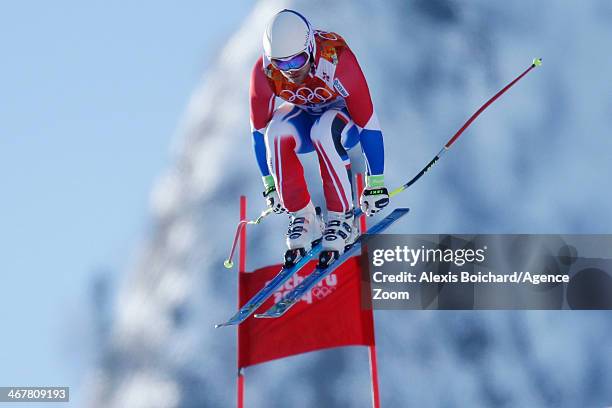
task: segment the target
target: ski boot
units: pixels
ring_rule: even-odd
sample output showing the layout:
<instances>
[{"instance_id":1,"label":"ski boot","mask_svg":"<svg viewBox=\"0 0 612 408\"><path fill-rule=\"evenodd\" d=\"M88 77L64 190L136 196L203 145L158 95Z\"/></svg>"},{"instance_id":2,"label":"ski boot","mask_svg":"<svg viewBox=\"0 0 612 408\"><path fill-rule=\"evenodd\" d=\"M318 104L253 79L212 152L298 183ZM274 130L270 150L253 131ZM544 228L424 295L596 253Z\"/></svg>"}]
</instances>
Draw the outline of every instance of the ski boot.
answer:
<instances>
[{"instance_id":1,"label":"ski boot","mask_svg":"<svg viewBox=\"0 0 612 408\"><path fill-rule=\"evenodd\" d=\"M354 215L353 208L345 213L339 212L328 211L328 219L323 233L322 250L319 256L318 268L323 268L327 267L343 253L347 249L352 245L359 235L359 230Z\"/></svg>"},{"instance_id":2,"label":"ski boot","mask_svg":"<svg viewBox=\"0 0 612 408\"><path fill-rule=\"evenodd\" d=\"M293 265L310 250L313 246L318 244L321 240L324 225L321 216L321 211L319 207L315 208L311 202L304 208L296 212L291 213L291 219L288 228L286 242L288 249L284 256L284 267L290 267Z\"/></svg>"}]
</instances>

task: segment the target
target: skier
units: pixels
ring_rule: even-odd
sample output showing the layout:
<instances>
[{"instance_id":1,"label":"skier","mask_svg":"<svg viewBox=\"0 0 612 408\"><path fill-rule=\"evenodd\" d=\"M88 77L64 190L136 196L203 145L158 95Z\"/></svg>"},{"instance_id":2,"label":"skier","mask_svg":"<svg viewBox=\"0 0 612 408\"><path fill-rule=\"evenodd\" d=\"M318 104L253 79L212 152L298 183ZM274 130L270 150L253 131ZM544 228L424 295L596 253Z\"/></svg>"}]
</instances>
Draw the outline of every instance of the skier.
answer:
<instances>
[{"instance_id":1,"label":"skier","mask_svg":"<svg viewBox=\"0 0 612 408\"><path fill-rule=\"evenodd\" d=\"M272 18L263 34L263 53L252 69L250 88L250 117L255 156L263 178L265 200L275 213L289 212L291 216L287 237L286 265L293 263L307 252L317 240L322 239L322 253L335 260L356 238L349 159L347 151L360 143L367 167L366 186L360 200L360 207L365 214L372 216L389 204L389 195L384 183L384 150L383 139L365 78L353 53L340 35L332 32L314 30L306 18L295 10L283 9ZM327 221L324 227L311 201L298 154L317 152L327 210ZM284 100L275 110L275 97Z\"/></svg>"}]
</instances>

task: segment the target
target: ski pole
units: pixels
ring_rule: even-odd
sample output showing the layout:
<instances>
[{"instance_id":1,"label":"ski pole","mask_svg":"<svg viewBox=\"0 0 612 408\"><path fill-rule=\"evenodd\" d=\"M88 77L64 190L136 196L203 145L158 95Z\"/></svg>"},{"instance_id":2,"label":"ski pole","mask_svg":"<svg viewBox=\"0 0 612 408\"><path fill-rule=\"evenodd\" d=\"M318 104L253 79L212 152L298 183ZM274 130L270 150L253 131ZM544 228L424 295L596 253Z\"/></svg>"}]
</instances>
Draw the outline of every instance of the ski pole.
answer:
<instances>
[{"instance_id":1,"label":"ski pole","mask_svg":"<svg viewBox=\"0 0 612 408\"><path fill-rule=\"evenodd\" d=\"M453 144L460 136L483 111L529 72L534 68L540 66L542 63L542 58L535 58L530 66L523 72L498 92L480 107L463 125L426 166L414 177L406 183L394 190L390 192L389 196L392 197L407 189L419 179L439 160L442 155L448 151Z\"/></svg>"},{"instance_id":2,"label":"ski pole","mask_svg":"<svg viewBox=\"0 0 612 408\"><path fill-rule=\"evenodd\" d=\"M402 192L412 185L424 175L450 148L460 136L484 110L520 80L534 68L542 65L542 58L535 58L530 66L498 92L480 107L463 125L453 136L427 164L419 173L407 182L389 193L390 198ZM227 260L224 261L224 266L230 269L233 265L232 259L241 229L248 224L258 224L273 211L271 209L267 209L262 212L260 216L254 220L250 221L241 221L238 226L230 254ZM356 208L354 215L356 218L362 214L361 208Z\"/></svg>"},{"instance_id":3,"label":"ski pole","mask_svg":"<svg viewBox=\"0 0 612 408\"><path fill-rule=\"evenodd\" d=\"M254 225L258 224L273 211L272 208L268 208L262 212L256 219L252 220L243 220L239 222L237 228L231 249L229 256L224 262L225 268L229 269L233 267L233 258L236 247L241 230L247 226L245 225Z\"/></svg>"}]
</instances>

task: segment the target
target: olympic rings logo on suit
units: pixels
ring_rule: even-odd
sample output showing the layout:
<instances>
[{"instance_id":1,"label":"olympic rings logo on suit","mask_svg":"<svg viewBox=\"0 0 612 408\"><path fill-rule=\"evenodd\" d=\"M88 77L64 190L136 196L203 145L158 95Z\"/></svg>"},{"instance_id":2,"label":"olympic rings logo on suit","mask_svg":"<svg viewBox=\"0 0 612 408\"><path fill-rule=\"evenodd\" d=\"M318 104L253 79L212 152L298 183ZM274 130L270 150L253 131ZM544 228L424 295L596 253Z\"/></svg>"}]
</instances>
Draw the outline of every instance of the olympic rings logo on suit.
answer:
<instances>
[{"instance_id":1,"label":"olympic rings logo on suit","mask_svg":"<svg viewBox=\"0 0 612 408\"><path fill-rule=\"evenodd\" d=\"M335 96L329 90L323 87L317 87L313 90L307 87L301 87L294 92L286 89L281 91L279 94L279 96L289 102L294 103L302 104L303 103L322 103L327 101L333 98Z\"/></svg>"}]
</instances>

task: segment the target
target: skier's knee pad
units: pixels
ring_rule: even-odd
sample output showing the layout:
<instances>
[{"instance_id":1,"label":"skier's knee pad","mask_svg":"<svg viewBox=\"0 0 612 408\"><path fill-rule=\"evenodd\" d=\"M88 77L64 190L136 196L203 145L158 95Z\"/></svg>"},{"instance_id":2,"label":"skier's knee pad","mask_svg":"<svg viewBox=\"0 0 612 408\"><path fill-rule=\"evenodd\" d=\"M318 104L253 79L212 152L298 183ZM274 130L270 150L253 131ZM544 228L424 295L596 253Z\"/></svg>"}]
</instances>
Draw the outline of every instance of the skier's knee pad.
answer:
<instances>
[{"instance_id":1,"label":"skier's knee pad","mask_svg":"<svg viewBox=\"0 0 612 408\"><path fill-rule=\"evenodd\" d=\"M275 142L280 144L281 138L284 140L291 138L295 146L293 150L298 151L300 147L300 141L298 136L297 138L297 131L294 126L290 123L285 121L279 120L272 120L268 126L266 130L265 135L267 141L267 145L271 147L275 145Z\"/></svg>"},{"instance_id":2,"label":"skier's knee pad","mask_svg":"<svg viewBox=\"0 0 612 408\"><path fill-rule=\"evenodd\" d=\"M325 112L316 120L311 129L311 139L313 142L320 141L322 142L332 137L332 125L339 111L335 110L329 110Z\"/></svg>"},{"instance_id":3,"label":"skier's knee pad","mask_svg":"<svg viewBox=\"0 0 612 408\"><path fill-rule=\"evenodd\" d=\"M319 143L325 146L329 146L333 145L338 154L343 158L347 155L344 143L349 129L353 124L349 117L341 111L333 109L325 112L321 115L313 125L311 131L311 138L314 143Z\"/></svg>"}]
</instances>

